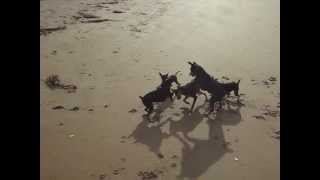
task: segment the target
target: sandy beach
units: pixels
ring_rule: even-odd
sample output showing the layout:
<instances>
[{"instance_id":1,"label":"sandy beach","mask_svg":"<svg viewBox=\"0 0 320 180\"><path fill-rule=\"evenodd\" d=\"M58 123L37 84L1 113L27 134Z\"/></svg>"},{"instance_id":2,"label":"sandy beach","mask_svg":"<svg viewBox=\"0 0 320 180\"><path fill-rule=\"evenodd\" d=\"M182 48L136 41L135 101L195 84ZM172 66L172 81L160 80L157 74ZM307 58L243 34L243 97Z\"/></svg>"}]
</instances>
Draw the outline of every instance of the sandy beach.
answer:
<instances>
[{"instance_id":1,"label":"sandy beach","mask_svg":"<svg viewBox=\"0 0 320 180\"><path fill-rule=\"evenodd\" d=\"M191 180L280 180L280 1L274 0L255 1L245 0L214 1L208 0L191 1L177 0L40 0L40 113L40 160L40 180L116 180L154 179L171 180L180 179ZM201 65L209 73L221 81L228 82L240 80L240 89L242 106L234 105L208 117L204 115L208 110L208 104L203 96L199 96L193 114L188 114L187 109L191 107L181 100L167 101L158 105L152 118L160 122L149 123L144 117L144 107L139 97L155 89L160 83L159 72L172 74L181 70L178 80L182 85L192 80L188 61L194 61ZM43 82L51 74L57 74L63 83L75 85L77 89L72 92L65 89L51 89Z\"/></svg>"}]
</instances>

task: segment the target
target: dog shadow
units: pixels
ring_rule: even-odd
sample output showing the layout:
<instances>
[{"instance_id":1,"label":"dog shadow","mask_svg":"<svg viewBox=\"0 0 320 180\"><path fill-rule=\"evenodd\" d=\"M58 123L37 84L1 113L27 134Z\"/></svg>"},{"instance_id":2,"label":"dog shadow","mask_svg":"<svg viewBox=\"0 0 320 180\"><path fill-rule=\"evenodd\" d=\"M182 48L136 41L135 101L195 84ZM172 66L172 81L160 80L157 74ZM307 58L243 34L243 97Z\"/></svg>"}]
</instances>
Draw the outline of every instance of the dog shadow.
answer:
<instances>
[{"instance_id":1,"label":"dog shadow","mask_svg":"<svg viewBox=\"0 0 320 180\"><path fill-rule=\"evenodd\" d=\"M192 112L190 112L190 109L185 107L179 108L183 110L182 113L183 115L181 119L177 121L173 121L171 118L169 119L170 123L170 127L169 129L170 135L174 135L173 136L177 135L178 131L182 133L184 137L188 137L188 133L193 131L197 126L199 124L200 124L204 117L200 112L199 110L206 105L204 104L200 106L199 106Z\"/></svg>"},{"instance_id":2,"label":"dog shadow","mask_svg":"<svg viewBox=\"0 0 320 180\"><path fill-rule=\"evenodd\" d=\"M143 144L147 146L149 150L157 155L159 155L160 151L160 148L163 140L169 138L170 136L169 134L165 133L162 132L161 127L170 121L168 119L160 123L155 125L151 125L148 120L144 118L136 127L134 131L128 136L128 138L132 138L135 140L134 143L138 143Z\"/></svg>"},{"instance_id":3,"label":"dog shadow","mask_svg":"<svg viewBox=\"0 0 320 180\"><path fill-rule=\"evenodd\" d=\"M188 128L180 128L184 135L183 137L179 136L177 133L173 134L183 145L181 166L181 170L178 179L186 179L195 180L209 169L213 165L221 159L225 154L229 152L234 152L228 147L228 143L226 142L222 127L224 125L237 125L241 120L241 115L240 110L241 106L238 106L235 110L230 107L227 110L223 109L219 112L217 112L215 119L209 119L206 115L202 115L196 112L196 114L191 117L199 119L190 119L190 121L195 121L198 123L192 123L184 119L186 124L191 124L182 126ZM209 138L206 140L188 137L186 133L190 132L190 129L194 129L195 124L198 124L204 117L208 118L207 123L209 127Z\"/></svg>"},{"instance_id":4,"label":"dog shadow","mask_svg":"<svg viewBox=\"0 0 320 180\"><path fill-rule=\"evenodd\" d=\"M169 134L165 133L162 132L161 127L168 123L170 119L170 118L167 119L161 122L161 113L165 111L165 110L169 108L173 108L173 102L169 99L166 100L166 101L159 103L156 104L156 108L152 114L146 114L142 115L142 121L138 124L133 132L127 137L135 139L134 143L138 143L143 144L147 146L149 150L157 155L161 154L160 149L163 140L169 138L170 136ZM151 124L151 122L159 122L155 124Z\"/></svg>"}]
</instances>

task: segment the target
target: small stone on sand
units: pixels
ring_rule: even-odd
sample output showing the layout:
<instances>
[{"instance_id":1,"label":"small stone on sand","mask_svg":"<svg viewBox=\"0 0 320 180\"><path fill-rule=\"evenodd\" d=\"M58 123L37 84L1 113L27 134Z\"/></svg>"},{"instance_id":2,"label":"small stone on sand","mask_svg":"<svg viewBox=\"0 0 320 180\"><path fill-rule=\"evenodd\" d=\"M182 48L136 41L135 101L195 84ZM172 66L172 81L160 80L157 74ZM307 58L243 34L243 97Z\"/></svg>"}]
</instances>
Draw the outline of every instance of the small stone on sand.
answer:
<instances>
[{"instance_id":1,"label":"small stone on sand","mask_svg":"<svg viewBox=\"0 0 320 180\"><path fill-rule=\"evenodd\" d=\"M161 159L165 158L164 157L161 153L158 153L158 157Z\"/></svg>"},{"instance_id":2,"label":"small stone on sand","mask_svg":"<svg viewBox=\"0 0 320 180\"><path fill-rule=\"evenodd\" d=\"M70 111L78 111L79 109L80 108L76 106L72 108L71 107Z\"/></svg>"},{"instance_id":3,"label":"small stone on sand","mask_svg":"<svg viewBox=\"0 0 320 180\"><path fill-rule=\"evenodd\" d=\"M55 51L54 49L51 53L52 55L56 55L57 53L56 49Z\"/></svg>"},{"instance_id":4,"label":"small stone on sand","mask_svg":"<svg viewBox=\"0 0 320 180\"><path fill-rule=\"evenodd\" d=\"M174 168L178 165L176 163L172 163L171 166L173 168Z\"/></svg>"},{"instance_id":5,"label":"small stone on sand","mask_svg":"<svg viewBox=\"0 0 320 180\"><path fill-rule=\"evenodd\" d=\"M229 80L230 80L228 77L224 76L222 76L222 79Z\"/></svg>"},{"instance_id":6,"label":"small stone on sand","mask_svg":"<svg viewBox=\"0 0 320 180\"><path fill-rule=\"evenodd\" d=\"M103 174L99 175L99 180L104 180L106 178L106 174Z\"/></svg>"},{"instance_id":7,"label":"small stone on sand","mask_svg":"<svg viewBox=\"0 0 320 180\"><path fill-rule=\"evenodd\" d=\"M134 113L138 111L135 109L131 109L131 110L127 112L132 113Z\"/></svg>"},{"instance_id":8,"label":"small stone on sand","mask_svg":"<svg viewBox=\"0 0 320 180\"><path fill-rule=\"evenodd\" d=\"M60 105L58 106L56 106L51 109L55 110L66 109L62 106Z\"/></svg>"},{"instance_id":9,"label":"small stone on sand","mask_svg":"<svg viewBox=\"0 0 320 180\"><path fill-rule=\"evenodd\" d=\"M265 117L260 115L254 115L256 116L252 116L257 119L265 120Z\"/></svg>"},{"instance_id":10,"label":"small stone on sand","mask_svg":"<svg viewBox=\"0 0 320 180\"><path fill-rule=\"evenodd\" d=\"M114 170L112 174L117 175L119 174L119 170Z\"/></svg>"},{"instance_id":11,"label":"small stone on sand","mask_svg":"<svg viewBox=\"0 0 320 180\"><path fill-rule=\"evenodd\" d=\"M174 155L170 158L175 159L179 157L176 155Z\"/></svg>"},{"instance_id":12,"label":"small stone on sand","mask_svg":"<svg viewBox=\"0 0 320 180\"><path fill-rule=\"evenodd\" d=\"M278 80L274 77L271 77L267 80L271 81L275 81Z\"/></svg>"},{"instance_id":13,"label":"small stone on sand","mask_svg":"<svg viewBox=\"0 0 320 180\"><path fill-rule=\"evenodd\" d=\"M125 13L123 11L117 10L115 10L111 12L115 13Z\"/></svg>"}]
</instances>

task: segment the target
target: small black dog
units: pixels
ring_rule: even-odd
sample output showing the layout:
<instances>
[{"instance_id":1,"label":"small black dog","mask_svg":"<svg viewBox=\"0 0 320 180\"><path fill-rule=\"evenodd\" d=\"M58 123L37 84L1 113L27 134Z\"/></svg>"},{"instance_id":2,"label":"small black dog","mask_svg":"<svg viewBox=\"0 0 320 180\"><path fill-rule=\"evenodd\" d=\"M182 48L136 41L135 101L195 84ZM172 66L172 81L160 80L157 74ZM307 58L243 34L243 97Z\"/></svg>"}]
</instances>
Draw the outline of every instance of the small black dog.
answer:
<instances>
[{"instance_id":1,"label":"small black dog","mask_svg":"<svg viewBox=\"0 0 320 180\"><path fill-rule=\"evenodd\" d=\"M227 96L230 96L230 94L233 90L234 95L238 97L239 97L239 86L240 80L236 81L238 82L223 83L221 83L221 84L224 89Z\"/></svg>"},{"instance_id":2,"label":"small black dog","mask_svg":"<svg viewBox=\"0 0 320 180\"><path fill-rule=\"evenodd\" d=\"M199 93L205 96L206 100L208 99L206 94L202 92L201 93L200 87L195 80L192 80L192 81L182 86L180 86L175 90L173 90L174 94L177 97L178 101L181 97L181 95L184 95L186 97L182 100L187 104L191 104L186 100L190 97L194 98L193 99L193 102L190 111L194 110L193 109Z\"/></svg>"},{"instance_id":3,"label":"small black dog","mask_svg":"<svg viewBox=\"0 0 320 180\"><path fill-rule=\"evenodd\" d=\"M191 65L190 70L190 75L194 77L201 90L204 90L211 94L210 103L210 112L214 111L214 106L216 102L219 102L220 106L219 110L220 109L222 108L222 101L225 96L225 95L230 94L231 91L234 91L235 95L238 96L239 86L240 80L236 83L221 83L217 81L214 77L209 75L201 66L194 62L189 62L187 63Z\"/></svg>"},{"instance_id":4,"label":"small black dog","mask_svg":"<svg viewBox=\"0 0 320 180\"><path fill-rule=\"evenodd\" d=\"M161 102L165 101L168 97L173 101L173 94L171 91L171 87L173 82L175 82L179 87L180 85L180 84L177 79L177 73L173 75L172 75L165 79L161 79L164 80L163 81L159 87L155 90L152 91L148 93L144 96L139 96L141 99L145 107L145 111L149 114L151 114L152 113L154 109L153 107L153 103L157 102ZM162 78L162 76L160 77Z\"/></svg>"},{"instance_id":5,"label":"small black dog","mask_svg":"<svg viewBox=\"0 0 320 180\"><path fill-rule=\"evenodd\" d=\"M239 87L240 80L238 80L238 82L221 83L218 83L222 86L224 90L224 94L222 98L221 98L219 102L220 106L220 110L222 106L222 101L225 97L225 96L229 97L231 92L233 91L234 95L237 96L238 100L237 98L238 103L240 102ZM227 101L228 104L231 102Z\"/></svg>"}]
</instances>

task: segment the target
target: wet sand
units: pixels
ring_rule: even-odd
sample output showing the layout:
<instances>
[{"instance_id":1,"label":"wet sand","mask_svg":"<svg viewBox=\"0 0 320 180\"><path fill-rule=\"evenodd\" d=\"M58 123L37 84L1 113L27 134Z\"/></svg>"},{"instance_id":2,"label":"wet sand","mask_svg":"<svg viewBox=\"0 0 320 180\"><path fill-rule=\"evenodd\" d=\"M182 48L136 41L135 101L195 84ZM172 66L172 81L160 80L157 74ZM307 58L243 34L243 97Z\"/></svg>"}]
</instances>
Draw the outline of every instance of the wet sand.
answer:
<instances>
[{"instance_id":1,"label":"wet sand","mask_svg":"<svg viewBox=\"0 0 320 180\"><path fill-rule=\"evenodd\" d=\"M198 1L168 0L153 1L137 0L119 1L42 0L41 5L41 29L66 26L64 29L41 35L40 66L40 106L41 118L40 122L41 144L41 180L142 179L138 172L151 171L160 179L182 179L271 180L280 179L280 139L275 138L280 127L280 2L275 0L267 1L234 0L226 1L216 1L202 0ZM161 82L158 72L173 73L180 70L179 80L183 85L192 79L187 61L194 61L203 66L208 73L222 80L222 76L228 77L232 81L240 80L240 93L246 94L240 97L244 106L232 106L208 118L204 115L207 111L208 103L204 104L204 96L199 97L192 114L188 115L185 110L191 106L177 100L172 103L168 101L159 106L152 117L160 123L149 123L143 119L144 108L139 97L154 89ZM76 93L69 93L62 89L51 90L41 81L51 74L57 74L64 83L77 85ZM92 19L109 19L103 22L87 23ZM52 110L56 106L62 106L66 109ZM76 106L79 111L69 111ZM98 16L93 18L82 14ZM128 112L134 108L138 112ZM113 11L124 11L117 14ZM277 81L270 80L274 76Z\"/></svg>"}]
</instances>

